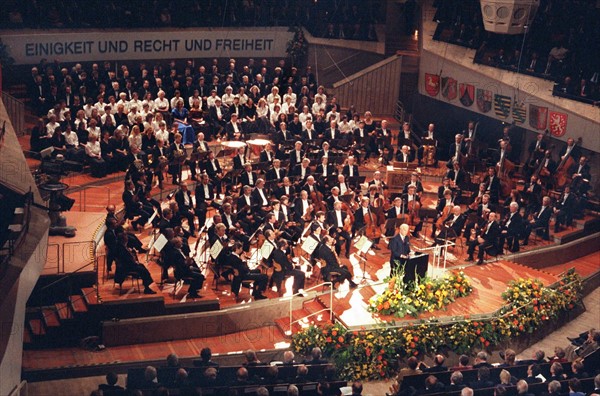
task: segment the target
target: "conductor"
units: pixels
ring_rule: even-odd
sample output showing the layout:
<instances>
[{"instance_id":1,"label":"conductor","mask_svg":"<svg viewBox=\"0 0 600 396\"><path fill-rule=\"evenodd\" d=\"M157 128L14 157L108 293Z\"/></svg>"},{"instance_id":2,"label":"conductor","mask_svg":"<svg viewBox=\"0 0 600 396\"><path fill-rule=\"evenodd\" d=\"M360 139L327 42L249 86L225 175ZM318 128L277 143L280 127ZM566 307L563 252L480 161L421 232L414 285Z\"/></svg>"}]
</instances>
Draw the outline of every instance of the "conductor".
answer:
<instances>
[{"instance_id":1,"label":"conductor","mask_svg":"<svg viewBox=\"0 0 600 396\"><path fill-rule=\"evenodd\" d=\"M403 266L406 262L409 256L410 250L410 246L408 233L409 233L409 225L405 223L399 226L399 232L390 240L389 247L391 253L390 260L390 276L393 276L397 270L398 266Z\"/></svg>"}]
</instances>

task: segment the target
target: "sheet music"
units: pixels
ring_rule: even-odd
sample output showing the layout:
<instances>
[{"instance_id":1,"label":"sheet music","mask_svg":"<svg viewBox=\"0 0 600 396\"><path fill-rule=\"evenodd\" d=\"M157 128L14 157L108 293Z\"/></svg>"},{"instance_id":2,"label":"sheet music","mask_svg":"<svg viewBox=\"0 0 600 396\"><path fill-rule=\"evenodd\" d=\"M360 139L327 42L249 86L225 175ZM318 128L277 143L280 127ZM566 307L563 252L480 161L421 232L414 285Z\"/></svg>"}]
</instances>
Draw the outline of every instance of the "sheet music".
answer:
<instances>
[{"instance_id":1,"label":"sheet music","mask_svg":"<svg viewBox=\"0 0 600 396\"><path fill-rule=\"evenodd\" d=\"M162 234L160 234L160 235L156 240L153 245L153 246L157 251L161 252L164 247L167 243L168 241L166 237Z\"/></svg>"},{"instance_id":2,"label":"sheet music","mask_svg":"<svg viewBox=\"0 0 600 396\"><path fill-rule=\"evenodd\" d=\"M274 249L274 247L270 242L266 241L265 241L262 246L260 250L260 251L262 258L267 259L269 258L271 254Z\"/></svg>"},{"instance_id":3,"label":"sheet music","mask_svg":"<svg viewBox=\"0 0 600 396\"><path fill-rule=\"evenodd\" d=\"M360 237L360 239L356 242L355 246L359 251L363 253L367 253L371 247L373 243L364 235Z\"/></svg>"},{"instance_id":4,"label":"sheet music","mask_svg":"<svg viewBox=\"0 0 600 396\"><path fill-rule=\"evenodd\" d=\"M220 241L217 239L210 249L210 254L213 259L216 260L223 248L223 247Z\"/></svg>"},{"instance_id":5,"label":"sheet music","mask_svg":"<svg viewBox=\"0 0 600 396\"><path fill-rule=\"evenodd\" d=\"M310 236L306 238L301 247L304 251L310 255L311 254L312 254L317 247L319 243L320 242Z\"/></svg>"}]
</instances>

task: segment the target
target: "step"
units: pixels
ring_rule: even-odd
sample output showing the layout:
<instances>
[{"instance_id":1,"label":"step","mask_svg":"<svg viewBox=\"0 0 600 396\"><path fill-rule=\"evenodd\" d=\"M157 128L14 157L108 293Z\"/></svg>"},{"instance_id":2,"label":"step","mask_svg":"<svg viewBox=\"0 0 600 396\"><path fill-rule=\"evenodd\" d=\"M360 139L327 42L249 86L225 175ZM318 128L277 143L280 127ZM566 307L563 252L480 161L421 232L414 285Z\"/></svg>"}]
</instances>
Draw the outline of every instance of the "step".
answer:
<instances>
[{"instance_id":1,"label":"step","mask_svg":"<svg viewBox=\"0 0 600 396\"><path fill-rule=\"evenodd\" d=\"M28 322L29 327L33 336L44 336L46 333L46 329L45 329L43 321L40 319L30 319Z\"/></svg>"},{"instance_id":2,"label":"step","mask_svg":"<svg viewBox=\"0 0 600 396\"><path fill-rule=\"evenodd\" d=\"M71 307L69 303L63 302L59 302L61 303L56 303L55 306L56 310L61 321L71 320L74 319L74 315Z\"/></svg>"},{"instance_id":3,"label":"step","mask_svg":"<svg viewBox=\"0 0 600 396\"><path fill-rule=\"evenodd\" d=\"M87 305L85 301L83 296L79 295L71 295L69 298L70 303L71 307L76 314L79 313L84 313L88 311Z\"/></svg>"},{"instance_id":4,"label":"step","mask_svg":"<svg viewBox=\"0 0 600 396\"><path fill-rule=\"evenodd\" d=\"M34 341L32 341L32 336L31 332L28 327L25 327L23 333L23 344L30 344Z\"/></svg>"},{"instance_id":5,"label":"step","mask_svg":"<svg viewBox=\"0 0 600 396\"><path fill-rule=\"evenodd\" d=\"M60 319L54 307L48 307L46 308L42 308L42 317L45 325L47 329L60 327L61 325Z\"/></svg>"},{"instance_id":6,"label":"step","mask_svg":"<svg viewBox=\"0 0 600 396\"><path fill-rule=\"evenodd\" d=\"M89 307L91 305L95 305L99 304L98 297L96 289L92 287L87 287L89 288L82 288L81 290L86 303Z\"/></svg>"},{"instance_id":7,"label":"step","mask_svg":"<svg viewBox=\"0 0 600 396\"><path fill-rule=\"evenodd\" d=\"M579 229L572 227L568 227L568 228L552 235L554 242L560 245L568 243L580 238L584 236L586 233L584 229Z\"/></svg>"}]
</instances>

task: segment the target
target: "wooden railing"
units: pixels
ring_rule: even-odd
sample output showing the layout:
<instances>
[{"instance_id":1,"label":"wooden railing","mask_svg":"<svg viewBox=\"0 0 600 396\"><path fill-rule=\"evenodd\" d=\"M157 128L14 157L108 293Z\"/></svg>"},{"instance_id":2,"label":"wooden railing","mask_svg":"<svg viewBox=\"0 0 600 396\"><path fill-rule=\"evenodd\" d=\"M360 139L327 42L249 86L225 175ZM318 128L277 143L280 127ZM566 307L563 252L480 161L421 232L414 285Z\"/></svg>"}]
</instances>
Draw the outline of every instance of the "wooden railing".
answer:
<instances>
[{"instance_id":1,"label":"wooden railing","mask_svg":"<svg viewBox=\"0 0 600 396\"><path fill-rule=\"evenodd\" d=\"M15 132L18 136L22 136L25 132L25 106L23 102L17 99L6 92L2 91L2 100L4 104L9 117L12 123Z\"/></svg>"}]
</instances>

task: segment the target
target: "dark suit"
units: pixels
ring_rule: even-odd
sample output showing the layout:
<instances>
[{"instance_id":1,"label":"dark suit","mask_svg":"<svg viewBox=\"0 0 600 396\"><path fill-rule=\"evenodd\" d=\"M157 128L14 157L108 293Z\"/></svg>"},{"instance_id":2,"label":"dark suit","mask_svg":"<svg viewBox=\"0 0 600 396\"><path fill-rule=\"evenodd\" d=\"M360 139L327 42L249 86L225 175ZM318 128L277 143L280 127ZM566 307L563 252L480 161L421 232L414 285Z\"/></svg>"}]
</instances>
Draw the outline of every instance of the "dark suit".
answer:
<instances>
[{"instance_id":1,"label":"dark suit","mask_svg":"<svg viewBox=\"0 0 600 396\"><path fill-rule=\"evenodd\" d=\"M151 214L144 210L143 206L137 199L136 192L127 190L122 193L122 199L124 203L126 216L139 216L139 218L132 223L132 224L136 229L138 225L144 226L147 222L151 215Z\"/></svg>"},{"instance_id":2,"label":"dark suit","mask_svg":"<svg viewBox=\"0 0 600 396\"><path fill-rule=\"evenodd\" d=\"M341 220L341 224L339 224L335 210L330 210L327 214L327 219L326 221L328 226L332 227L330 234L336 238L336 252L340 255L342 245L345 244L345 252L346 256L349 256L350 247L352 236L351 238L351 234L343 229L345 221L348 215L345 211L341 210L340 213Z\"/></svg>"},{"instance_id":3,"label":"dark suit","mask_svg":"<svg viewBox=\"0 0 600 396\"><path fill-rule=\"evenodd\" d=\"M112 264L115 259L117 248L118 241L117 238L117 234L115 230L108 228L105 232L103 238L104 243L107 249L106 259L107 271L110 272L112 268Z\"/></svg>"},{"instance_id":4,"label":"dark suit","mask_svg":"<svg viewBox=\"0 0 600 396\"><path fill-rule=\"evenodd\" d=\"M526 223L525 228L525 238L523 243L526 244L528 243L529 235L533 229L539 230L545 240L549 240L549 223L552 213L552 208L548 206L549 207L541 207L539 211L533 215L534 223Z\"/></svg>"},{"instance_id":5,"label":"dark suit","mask_svg":"<svg viewBox=\"0 0 600 396\"><path fill-rule=\"evenodd\" d=\"M252 180L250 180L250 176L248 172L244 171L240 176L239 179L242 186L249 186L253 187L256 183L258 177L256 173L254 172L250 172L252 176Z\"/></svg>"},{"instance_id":6,"label":"dark suit","mask_svg":"<svg viewBox=\"0 0 600 396\"><path fill-rule=\"evenodd\" d=\"M195 216L197 216L200 229L205 224L206 220L206 215L208 207L207 205L207 201L211 201L212 206L212 202L215 198L214 187L210 182L206 185L208 189L208 194L205 190L205 186L204 183L199 183L196 185L195 192L196 206L194 212Z\"/></svg>"},{"instance_id":7,"label":"dark suit","mask_svg":"<svg viewBox=\"0 0 600 396\"><path fill-rule=\"evenodd\" d=\"M282 168L279 168L279 176L277 176L277 174L274 168L270 168L266 173L265 177L267 181L277 180L280 183L287 174L286 170Z\"/></svg>"},{"instance_id":8,"label":"dark suit","mask_svg":"<svg viewBox=\"0 0 600 396\"><path fill-rule=\"evenodd\" d=\"M325 267L321 268L323 275L323 280L330 281L332 272L338 273L337 282L342 283L346 280L352 283L352 276L350 272L346 266L341 266L333 251L326 244L321 244L318 248L318 258L319 258L325 261Z\"/></svg>"},{"instance_id":9,"label":"dark suit","mask_svg":"<svg viewBox=\"0 0 600 396\"><path fill-rule=\"evenodd\" d=\"M168 263L174 267L175 272L175 276L177 279L190 278L190 284L188 292L192 297L198 295L198 290L202 288L205 278L202 274L197 266L193 265L189 265L186 261L186 257L180 249L172 248Z\"/></svg>"},{"instance_id":10,"label":"dark suit","mask_svg":"<svg viewBox=\"0 0 600 396\"><path fill-rule=\"evenodd\" d=\"M185 193L188 199L188 204L186 205L184 196L184 191L180 189L175 193L175 199L178 205L179 209L179 214L184 217L188 220L188 226L191 234L195 232L193 202L191 198L191 194L188 190Z\"/></svg>"},{"instance_id":11,"label":"dark suit","mask_svg":"<svg viewBox=\"0 0 600 396\"><path fill-rule=\"evenodd\" d=\"M573 212L577 203L576 198L572 191L567 197L564 192L556 203L555 207L559 210L556 216L556 221L554 231L556 234L559 230L559 226L563 224L567 226L571 224L573 216Z\"/></svg>"},{"instance_id":12,"label":"dark suit","mask_svg":"<svg viewBox=\"0 0 600 396\"><path fill-rule=\"evenodd\" d=\"M350 177L350 169L349 165L345 165L342 170L342 174L347 178ZM358 165L354 164L352 170L353 168L353 177L355 178L359 177L359 170Z\"/></svg>"},{"instance_id":13,"label":"dark suit","mask_svg":"<svg viewBox=\"0 0 600 396\"><path fill-rule=\"evenodd\" d=\"M302 271L295 269L293 265L288 258L285 252L280 249L275 249L271 256L273 262L276 263L275 270L272 276L273 277L272 281L276 286L278 291L281 291L281 283L285 278L290 276L294 277L293 292L295 295L299 290L304 288L305 279L305 275ZM281 267L278 272L277 267Z\"/></svg>"},{"instance_id":14,"label":"dark suit","mask_svg":"<svg viewBox=\"0 0 600 396\"><path fill-rule=\"evenodd\" d=\"M400 256L407 256L410 252L410 244L408 235L403 238L398 234L391 238L389 243L390 255L390 276L393 276L398 267L402 267L406 262L407 258L403 258Z\"/></svg>"},{"instance_id":15,"label":"dark suit","mask_svg":"<svg viewBox=\"0 0 600 396\"><path fill-rule=\"evenodd\" d=\"M259 270L250 270L247 264L243 261L235 254L231 254L228 259L228 264L232 266L238 273L234 278L231 285L232 292L237 296L238 294L243 280L254 280L253 287L254 293L261 294L266 288L268 278L266 274L261 274Z\"/></svg>"},{"instance_id":16,"label":"dark suit","mask_svg":"<svg viewBox=\"0 0 600 396\"><path fill-rule=\"evenodd\" d=\"M523 233L523 219L519 213L514 213L511 218L510 212L503 223L502 227L502 231L499 243L499 247L503 247L506 239L507 239L509 244L508 249L512 252L519 252L519 238Z\"/></svg>"},{"instance_id":17,"label":"dark suit","mask_svg":"<svg viewBox=\"0 0 600 396\"><path fill-rule=\"evenodd\" d=\"M233 169L244 169L244 166L247 161L247 160L244 154L241 159L239 154L235 154L237 155L233 158Z\"/></svg>"},{"instance_id":18,"label":"dark suit","mask_svg":"<svg viewBox=\"0 0 600 396\"><path fill-rule=\"evenodd\" d=\"M463 186L465 181L467 177L466 172L460 168L457 172L453 169L451 169L448 173L447 177L451 180L455 181L455 185L458 187Z\"/></svg>"},{"instance_id":19,"label":"dark suit","mask_svg":"<svg viewBox=\"0 0 600 396\"><path fill-rule=\"evenodd\" d=\"M490 227L489 222L484 225L482 229L483 232L480 235L485 242L481 243L476 239L470 242L467 252L471 259L476 247L479 246L478 257L479 262L482 262L484 257L485 249L493 247L497 247L497 240L500 235L500 227L497 222L494 221Z\"/></svg>"},{"instance_id":20,"label":"dark suit","mask_svg":"<svg viewBox=\"0 0 600 396\"><path fill-rule=\"evenodd\" d=\"M121 284L129 272L134 272L138 274L142 280L145 287L147 288L154 281L146 267L138 262L137 259L131 251L122 243L118 243L116 249L116 254L117 266L114 279L116 283Z\"/></svg>"},{"instance_id":21,"label":"dark suit","mask_svg":"<svg viewBox=\"0 0 600 396\"><path fill-rule=\"evenodd\" d=\"M501 187L500 180L498 176L494 176L490 182L490 178L488 174L483 182L486 186L486 191L490 196L490 202L497 204L499 200Z\"/></svg>"}]
</instances>

